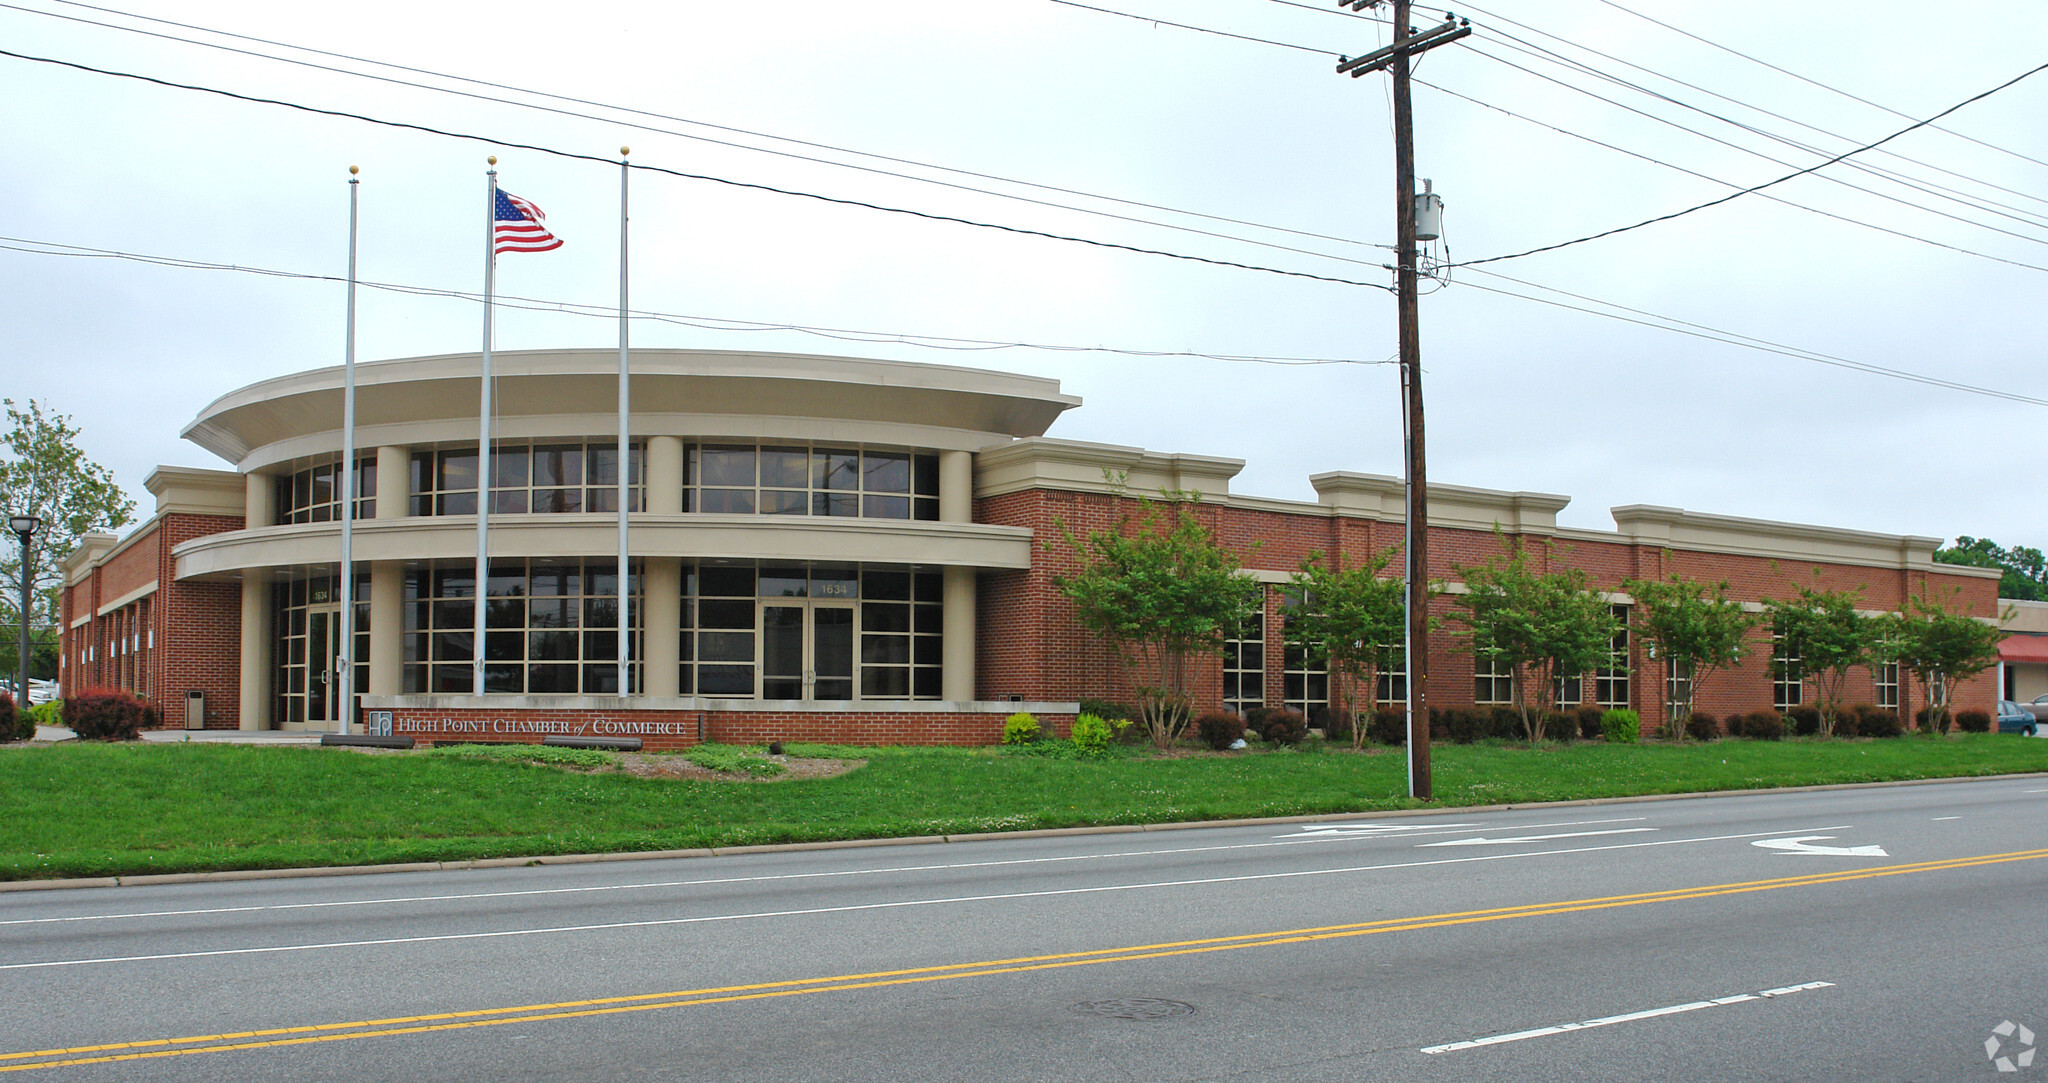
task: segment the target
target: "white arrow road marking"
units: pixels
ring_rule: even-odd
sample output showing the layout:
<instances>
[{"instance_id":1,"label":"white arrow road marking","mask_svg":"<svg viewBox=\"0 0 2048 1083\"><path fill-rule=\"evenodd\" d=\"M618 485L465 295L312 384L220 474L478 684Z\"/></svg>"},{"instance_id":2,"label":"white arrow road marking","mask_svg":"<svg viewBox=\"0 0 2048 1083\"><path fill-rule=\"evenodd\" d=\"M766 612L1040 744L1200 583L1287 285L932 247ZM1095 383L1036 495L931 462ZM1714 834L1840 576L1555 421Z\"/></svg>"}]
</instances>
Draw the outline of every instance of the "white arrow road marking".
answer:
<instances>
[{"instance_id":1,"label":"white arrow road marking","mask_svg":"<svg viewBox=\"0 0 2048 1083\"><path fill-rule=\"evenodd\" d=\"M1830 835L1816 835L1752 841L1752 845L1775 850L1788 854L1804 854L1828 856L1884 857L1889 855L1880 845L1841 847L1810 845L1813 841L1836 838Z\"/></svg>"},{"instance_id":2,"label":"white arrow road marking","mask_svg":"<svg viewBox=\"0 0 2048 1083\"><path fill-rule=\"evenodd\" d=\"M1497 838L1476 837L1421 844L1417 847L1431 847L1521 843L1564 838L1646 832L1658 830L1648 827L1614 829L1558 833Z\"/></svg>"},{"instance_id":3,"label":"white arrow road marking","mask_svg":"<svg viewBox=\"0 0 2048 1083\"><path fill-rule=\"evenodd\" d=\"M1750 994L1742 994L1657 1008L1525 1031L1510 1033L1422 1048L1423 1054L1438 1054L1488 1046L1666 1016L1728 1005L1776 998L1804 991L1833 987L1833 982L1814 981Z\"/></svg>"}]
</instances>

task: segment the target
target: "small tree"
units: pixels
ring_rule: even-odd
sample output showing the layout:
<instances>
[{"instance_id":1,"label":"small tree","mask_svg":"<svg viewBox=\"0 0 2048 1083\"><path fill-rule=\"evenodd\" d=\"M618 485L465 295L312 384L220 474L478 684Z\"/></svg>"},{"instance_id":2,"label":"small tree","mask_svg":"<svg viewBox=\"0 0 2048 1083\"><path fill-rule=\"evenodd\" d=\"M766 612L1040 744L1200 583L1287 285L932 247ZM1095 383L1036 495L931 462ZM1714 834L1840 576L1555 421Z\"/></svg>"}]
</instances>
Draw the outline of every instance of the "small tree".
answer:
<instances>
[{"instance_id":1,"label":"small tree","mask_svg":"<svg viewBox=\"0 0 2048 1083\"><path fill-rule=\"evenodd\" d=\"M1923 689L1927 714L1922 730L1925 735L1945 734L1949 727L1949 709L1954 686L1997 663L1999 644L2005 636L2000 628L1963 613L1951 612L1939 602L1915 595L1902 612L1882 617L1875 640L1877 650L1896 659L1900 667L1914 675Z\"/></svg>"},{"instance_id":2,"label":"small tree","mask_svg":"<svg viewBox=\"0 0 2048 1083\"><path fill-rule=\"evenodd\" d=\"M1184 505L1199 494L1163 490L1163 498L1175 507L1171 527L1162 524L1162 508L1140 497L1140 514L1135 524L1127 515L1115 529L1099 530L1079 538L1061 524L1061 534L1085 566L1074 576L1054 576L1055 588L1074 603L1083 626L1113 643L1123 661L1152 683L1139 687L1140 717L1156 747L1165 748L1181 735L1192 716L1187 663L1197 655L1220 653L1223 642L1256 608L1263 588L1257 581L1238 574L1242 562L1237 555L1219 544Z\"/></svg>"},{"instance_id":3,"label":"small tree","mask_svg":"<svg viewBox=\"0 0 2048 1083\"><path fill-rule=\"evenodd\" d=\"M1749 651L1747 637L1759 619L1727 596L1728 584L1724 581L1709 586L1675 575L1666 580L1627 580L1624 586L1634 600L1638 633L1664 663L1667 688L1678 690L1670 717L1664 725L1666 737L1682 740L1694 708L1697 688L1712 671L1738 666Z\"/></svg>"},{"instance_id":4,"label":"small tree","mask_svg":"<svg viewBox=\"0 0 2048 1083\"><path fill-rule=\"evenodd\" d=\"M1874 630L1857 608L1858 594L1800 588L1795 597L1787 600L1766 599L1764 604L1775 631L1797 650L1802 666L1820 691L1820 737L1833 736L1849 668L1870 662Z\"/></svg>"},{"instance_id":5,"label":"small tree","mask_svg":"<svg viewBox=\"0 0 2048 1083\"><path fill-rule=\"evenodd\" d=\"M1494 557L1482 566L1456 568L1469 590L1455 599L1465 613L1452 617L1466 625L1476 654L1486 654L1508 664L1525 734L1532 741L1542 739L1556 677L1581 674L1609 660L1612 638L1621 628L1604 599L1589 589L1584 571L1574 568L1545 574L1530 571L1525 550L1508 558ZM1533 710L1529 690L1531 680L1537 685Z\"/></svg>"},{"instance_id":6,"label":"small tree","mask_svg":"<svg viewBox=\"0 0 2048 1083\"><path fill-rule=\"evenodd\" d=\"M1324 554L1313 551L1292 578L1294 598L1287 603L1286 613L1295 623L1295 636L1326 659L1333 676L1341 677L1335 688L1340 706L1352 719L1352 747L1363 746L1369 727L1355 714L1358 689L1363 688L1368 711L1375 705L1378 676L1405 660L1405 582L1397 578L1381 578L1379 573L1390 563L1394 550L1390 548L1356 568L1323 567Z\"/></svg>"},{"instance_id":7,"label":"small tree","mask_svg":"<svg viewBox=\"0 0 2048 1083\"><path fill-rule=\"evenodd\" d=\"M32 399L24 410L9 399L2 400L9 428L0 438L0 503L6 515L32 514L42 520L30 548L31 611L26 617L33 631L39 625L48 631L35 633L31 648L34 673L55 677L54 631L57 621L62 561L86 532L116 530L131 521L135 505L116 485L110 470L85 458L79 446L80 432L66 415L54 414ZM0 550L0 623L13 627L18 619L21 550L11 537ZM4 635L5 674L17 673L17 636Z\"/></svg>"}]
</instances>

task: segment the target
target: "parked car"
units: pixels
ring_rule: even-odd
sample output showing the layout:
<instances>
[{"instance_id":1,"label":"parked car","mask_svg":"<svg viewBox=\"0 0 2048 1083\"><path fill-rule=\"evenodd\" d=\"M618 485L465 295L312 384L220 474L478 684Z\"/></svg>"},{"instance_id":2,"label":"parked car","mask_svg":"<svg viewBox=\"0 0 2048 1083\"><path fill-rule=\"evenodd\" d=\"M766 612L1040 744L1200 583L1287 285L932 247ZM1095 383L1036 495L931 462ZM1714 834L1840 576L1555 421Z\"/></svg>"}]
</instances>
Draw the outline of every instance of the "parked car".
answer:
<instances>
[{"instance_id":1,"label":"parked car","mask_svg":"<svg viewBox=\"0 0 2048 1083\"><path fill-rule=\"evenodd\" d=\"M2038 722L2035 714L2017 702L2008 700L1999 700L1997 706L1997 715L1998 729L1999 733L2017 733L2033 737L2037 731Z\"/></svg>"}]
</instances>

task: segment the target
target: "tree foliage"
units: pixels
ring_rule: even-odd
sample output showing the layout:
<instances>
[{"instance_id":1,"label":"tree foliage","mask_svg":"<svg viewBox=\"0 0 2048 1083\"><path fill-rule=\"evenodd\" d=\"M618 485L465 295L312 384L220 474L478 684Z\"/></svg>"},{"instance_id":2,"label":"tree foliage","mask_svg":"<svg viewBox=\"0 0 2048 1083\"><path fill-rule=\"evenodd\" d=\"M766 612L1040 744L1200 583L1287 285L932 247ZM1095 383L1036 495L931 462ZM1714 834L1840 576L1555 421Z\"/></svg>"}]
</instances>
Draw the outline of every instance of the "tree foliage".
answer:
<instances>
[{"instance_id":1,"label":"tree foliage","mask_svg":"<svg viewBox=\"0 0 2048 1083\"><path fill-rule=\"evenodd\" d=\"M1115 644L1123 661L1141 672L1140 718L1156 746L1165 747L1181 735L1193 714L1188 662L1198 655L1219 653L1223 643L1257 607L1263 590L1257 581L1241 575L1239 555L1220 545L1185 505L1198 495L1168 490L1161 493L1172 514L1155 502L1140 498L1138 519L1124 518L1115 529L1098 530L1080 538L1061 525L1062 535L1084 565L1075 576L1054 576L1055 588L1074 603L1082 626Z\"/></svg>"},{"instance_id":2,"label":"tree foliage","mask_svg":"<svg viewBox=\"0 0 2048 1083\"><path fill-rule=\"evenodd\" d=\"M1938 549L1932 557L1939 563L2001 569L2000 596L2007 599L2037 601L2048 600L2048 558L2038 549L2022 546L2007 549L1988 539L1959 536L1954 546Z\"/></svg>"},{"instance_id":3,"label":"tree foliage","mask_svg":"<svg viewBox=\"0 0 2048 1083\"><path fill-rule=\"evenodd\" d=\"M1354 719L1351 728L1354 747L1363 745L1368 728L1354 713L1361 687L1370 711L1379 675L1403 664L1405 657L1405 580L1379 576L1389 563L1395 550L1389 549L1348 570L1334 564L1325 568L1323 553L1313 551L1292 576L1293 592L1285 610L1294 623L1293 636L1328 662L1341 709Z\"/></svg>"},{"instance_id":4,"label":"tree foliage","mask_svg":"<svg viewBox=\"0 0 2048 1083\"><path fill-rule=\"evenodd\" d=\"M132 521L135 505L115 483L110 470L85 458L79 440L81 433L68 415L55 414L33 399L23 408L4 398L8 429L0 441L0 499L8 515L34 514L42 523L33 537L29 571L34 590L30 626L56 627L62 563L86 532L116 530ZM6 555L0 562L0 614L11 629L18 620L21 551L14 538L0 538Z\"/></svg>"},{"instance_id":5,"label":"tree foliage","mask_svg":"<svg viewBox=\"0 0 2048 1083\"><path fill-rule=\"evenodd\" d=\"M1579 675L1608 661L1612 639L1621 627L1603 597L1588 588L1586 572L1575 567L1543 574L1529 569L1527 550L1517 550L1512 557L1495 556L1479 567L1457 567L1468 591L1455 599L1463 612L1451 618L1465 624L1476 657L1491 657L1509 665L1514 695L1526 735L1532 741L1542 739L1555 678ZM1535 685L1534 703L1529 691Z\"/></svg>"},{"instance_id":6,"label":"tree foliage","mask_svg":"<svg viewBox=\"0 0 2048 1083\"><path fill-rule=\"evenodd\" d=\"M1774 630L1796 652L1808 679L1814 682L1820 694L1820 737L1833 736L1849 668L1871 661L1875 627L1857 609L1858 593L1818 590L1801 587L1792 599L1765 599L1764 604Z\"/></svg>"},{"instance_id":7,"label":"tree foliage","mask_svg":"<svg viewBox=\"0 0 2048 1083\"><path fill-rule=\"evenodd\" d=\"M1683 690L1665 727L1666 736L1681 740L1693 709L1697 689L1713 671L1738 666L1749 652L1748 636L1759 619L1727 596L1728 584L1724 581L1707 586L1676 575L1664 580L1628 580L1623 584L1635 603L1636 631L1664 663L1666 687ZM1679 684L1672 679L1681 673L1689 678Z\"/></svg>"},{"instance_id":8,"label":"tree foliage","mask_svg":"<svg viewBox=\"0 0 2048 1083\"><path fill-rule=\"evenodd\" d=\"M1879 618L1873 639L1876 652L1896 660L1901 668L1913 674L1922 688L1927 712L1923 733L1947 733L1950 724L1949 707L1955 685L1993 666L1998 660L1998 648L2005 635L2002 629L1961 612L1951 612L1940 602L1915 595L1902 612Z\"/></svg>"}]
</instances>

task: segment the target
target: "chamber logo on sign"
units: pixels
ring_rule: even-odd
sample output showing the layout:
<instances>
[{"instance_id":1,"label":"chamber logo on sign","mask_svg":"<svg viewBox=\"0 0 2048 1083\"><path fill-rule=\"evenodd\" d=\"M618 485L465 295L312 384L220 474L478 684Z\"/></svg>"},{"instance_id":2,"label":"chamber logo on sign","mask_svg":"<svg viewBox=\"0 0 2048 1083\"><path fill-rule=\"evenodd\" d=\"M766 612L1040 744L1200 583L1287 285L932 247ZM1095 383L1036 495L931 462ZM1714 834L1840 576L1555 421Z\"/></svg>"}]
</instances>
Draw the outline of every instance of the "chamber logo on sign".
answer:
<instances>
[{"instance_id":1,"label":"chamber logo on sign","mask_svg":"<svg viewBox=\"0 0 2048 1083\"><path fill-rule=\"evenodd\" d=\"M2006 1019L1993 1029L1991 1036L1985 1039L1984 1046L1988 1059L2000 1073L2011 1073L2032 1066L2036 1054L2034 1033L2026 1027Z\"/></svg>"}]
</instances>

